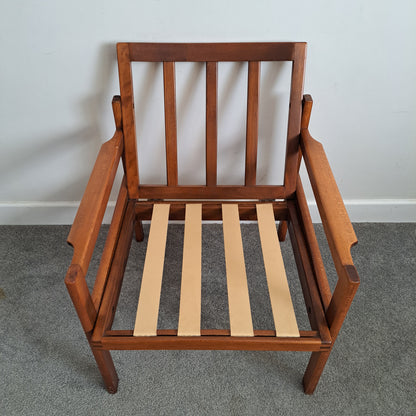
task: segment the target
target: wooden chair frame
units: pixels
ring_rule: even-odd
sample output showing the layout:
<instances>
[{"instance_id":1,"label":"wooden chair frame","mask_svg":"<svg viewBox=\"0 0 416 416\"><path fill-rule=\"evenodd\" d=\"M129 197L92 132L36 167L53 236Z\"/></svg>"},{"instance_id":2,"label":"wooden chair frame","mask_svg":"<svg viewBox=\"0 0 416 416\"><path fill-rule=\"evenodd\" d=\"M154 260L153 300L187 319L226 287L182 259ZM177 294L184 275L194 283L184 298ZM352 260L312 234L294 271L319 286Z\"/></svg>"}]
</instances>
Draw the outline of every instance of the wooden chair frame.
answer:
<instances>
[{"instance_id":1,"label":"wooden chair frame","mask_svg":"<svg viewBox=\"0 0 416 416\"><path fill-rule=\"evenodd\" d=\"M112 103L116 128L113 138L102 145L68 238L68 243L74 247L74 253L65 282L109 393L117 392L118 379L109 350L136 350L151 349L312 351L311 357L303 378L304 392L311 395L314 391L359 284L359 279L349 251L357 240L322 146L309 135L308 127L312 105L312 97L303 94L303 84L306 43L159 44L155 43L119 43L117 47L121 96L115 96ZM224 212L233 211L227 204L235 206L240 219L257 220L258 205L267 204L274 221L279 221L278 236L280 241L284 240L288 229L298 270L311 328L294 336L280 335L274 330L254 330L250 337L231 330L201 330L198 336L189 336L176 329L158 330L152 335L134 336L132 329L111 330L133 234L139 242L143 239L142 220L151 220L157 203L170 219L184 219L189 206L196 198L200 207L200 215L203 220L222 220ZM292 69L287 143L283 185L256 185L259 77L260 61L292 61ZM206 186L184 186L178 184L174 63L179 61L206 62ZM137 158L131 65L132 61L163 62L167 185L140 185ZM244 186L217 186L217 66L220 61L248 61L247 128ZM306 166L338 277L335 290L331 293L299 174L299 168L302 156ZM90 293L85 279L120 160L124 168L124 175L94 286ZM168 204L169 208L163 210L163 204Z\"/></svg>"}]
</instances>

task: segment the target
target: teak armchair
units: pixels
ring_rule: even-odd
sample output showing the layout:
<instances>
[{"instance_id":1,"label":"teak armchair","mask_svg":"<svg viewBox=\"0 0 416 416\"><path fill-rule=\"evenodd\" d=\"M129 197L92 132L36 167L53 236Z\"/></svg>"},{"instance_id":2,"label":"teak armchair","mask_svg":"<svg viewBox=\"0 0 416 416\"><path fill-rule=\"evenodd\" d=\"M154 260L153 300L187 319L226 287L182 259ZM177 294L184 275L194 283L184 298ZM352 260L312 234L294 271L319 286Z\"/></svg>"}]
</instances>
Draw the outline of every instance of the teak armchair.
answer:
<instances>
[{"instance_id":1,"label":"teak armchair","mask_svg":"<svg viewBox=\"0 0 416 416\"><path fill-rule=\"evenodd\" d=\"M321 144L312 138L308 130L312 101L309 95L302 96L306 43L225 43L221 44L119 43L117 47L120 88L120 96L115 96L112 103L116 128L114 136L101 148L68 238L74 252L65 282L107 389L111 394L117 391L118 379L109 350L134 350L155 349L311 351L312 355L303 378L304 392L312 395L317 384L359 284L359 279L349 251L357 240ZM256 185L260 61L291 61L292 69L284 177L282 185ZM186 186L178 184L175 84L175 61L206 62L206 184L198 186ZM136 61L163 62L167 185L140 184L136 143L131 63ZM246 132L245 180L244 186L217 185L217 68L220 61L248 61L247 119ZM230 329L201 329L201 220L222 220L223 228ZM268 330L253 330L239 220L257 220L275 328ZM169 220L184 220L185 224L179 321L177 329L157 329L157 323L165 250L166 234ZM138 242L144 239L142 220L151 220L150 230L134 329L111 330L133 234ZM302 157L306 166L338 277L335 289L331 293L299 174ZM298 329L281 254L279 242L285 239L288 230L290 237L311 329ZM85 279L120 160L123 164L124 175L93 289L90 293Z\"/></svg>"}]
</instances>

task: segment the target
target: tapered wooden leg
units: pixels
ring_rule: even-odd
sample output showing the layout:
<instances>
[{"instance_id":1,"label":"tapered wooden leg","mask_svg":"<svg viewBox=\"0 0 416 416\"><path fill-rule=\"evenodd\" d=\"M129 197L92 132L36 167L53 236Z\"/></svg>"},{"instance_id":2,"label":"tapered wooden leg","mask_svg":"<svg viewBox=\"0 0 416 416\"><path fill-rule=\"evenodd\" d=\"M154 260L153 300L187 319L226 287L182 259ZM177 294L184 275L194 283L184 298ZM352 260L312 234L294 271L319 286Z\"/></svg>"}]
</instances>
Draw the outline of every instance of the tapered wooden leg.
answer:
<instances>
[{"instance_id":1,"label":"tapered wooden leg","mask_svg":"<svg viewBox=\"0 0 416 416\"><path fill-rule=\"evenodd\" d=\"M135 237L137 242L143 241L144 237L143 230L142 221L136 219L135 224Z\"/></svg>"},{"instance_id":2,"label":"tapered wooden leg","mask_svg":"<svg viewBox=\"0 0 416 416\"><path fill-rule=\"evenodd\" d=\"M323 352L313 352L304 375L303 380L304 392L307 394L313 394L314 391L317 385L331 351L325 351Z\"/></svg>"},{"instance_id":3,"label":"tapered wooden leg","mask_svg":"<svg viewBox=\"0 0 416 416\"><path fill-rule=\"evenodd\" d=\"M108 392L112 394L117 393L118 383L118 377L114 365L112 358L109 351L101 350L96 349L92 348L92 351L96 361L104 382Z\"/></svg>"},{"instance_id":4,"label":"tapered wooden leg","mask_svg":"<svg viewBox=\"0 0 416 416\"><path fill-rule=\"evenodd\" d=\"M281 221L279 222L278 231L278 235L279 241L285 241L286 236L288 228L288 226L287 221Z\"/></svg>"}]
</instances>

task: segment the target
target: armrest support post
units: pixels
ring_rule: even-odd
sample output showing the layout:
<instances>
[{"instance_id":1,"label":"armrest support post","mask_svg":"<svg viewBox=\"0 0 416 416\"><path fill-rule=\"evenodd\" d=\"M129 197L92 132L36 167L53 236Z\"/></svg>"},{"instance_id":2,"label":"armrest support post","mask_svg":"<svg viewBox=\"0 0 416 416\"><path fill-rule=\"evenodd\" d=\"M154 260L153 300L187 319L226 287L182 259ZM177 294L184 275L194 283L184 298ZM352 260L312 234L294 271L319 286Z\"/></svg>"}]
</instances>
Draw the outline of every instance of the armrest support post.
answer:
<instances>
[{"instance_id":1,"label":"armrest support post","mask_svg":"<svg viewBox=\"0 0 416 416\"><path fill-rule=\"evenodd\" d=\"M326 313L326 316L332 339L335 340L343 323L359 285L359 277L354 265L345 265L343 271L344 276L339 278L332 297L330 304Z\"/></svg>"},{"instance_id":2,"label":"armrest support post","mask_svg":"<svg viewBox=\"0 0 416 416\"><path fill-rule=\"evenodd\" d=\"M115 95L112 100L112 108L115 122L116 130L122 130L122 115L121 102L121 98L119 95Z\"/></svg>"},{"instance_id":3,"label":"armrest support post","mask_svg":"<svg viewBox=\"0 0 416 416\"><path fill-rule=\"evenodd\" d=\"M89 290L86 283L85 276L80 266L76 264L71 264L65 278L65 283L80 320L85 333L89 336L93 329L97 315L97 312L92 301Z\"/></svg>"},{"instance_id":4,"label":"armrest support post","mask_svg":"<svg viewBox=\"0 0 416 416\"><path fill-rule=\"evenodd\" d=\"M308 129L310 120L313 103L312 96L308 94L304 94L306 95L303 95L302 109L301 128L302 129Z\"/></svg>"},{"instance_id":5,"label":"armrest support post","mask_svg":"<svg viewBox=\"0 0 416 416\"><path fill-rule=\"evenodd\" d=\"M313 101L311 95L305 94L303 97L302 104L301 125L301 129L308 128L312 109ZM279 241L284 241L286 237L288 226L287 221L279 221L278 234ZM297 172L299 172L300 167L302 158L302 154L299 148L298 153Z\"/></svg>"}]
</instances>

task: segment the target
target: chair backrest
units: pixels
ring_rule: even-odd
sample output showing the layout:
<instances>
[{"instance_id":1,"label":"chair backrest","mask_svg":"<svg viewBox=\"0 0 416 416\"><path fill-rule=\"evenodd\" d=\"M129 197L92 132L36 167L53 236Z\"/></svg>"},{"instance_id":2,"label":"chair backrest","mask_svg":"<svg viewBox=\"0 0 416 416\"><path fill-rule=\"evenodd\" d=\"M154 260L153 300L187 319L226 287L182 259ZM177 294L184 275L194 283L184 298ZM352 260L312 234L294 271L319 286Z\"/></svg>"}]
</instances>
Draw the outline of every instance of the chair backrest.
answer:
<instances>
[{"instance_id":1,"label":"chair backrest","mask_svg":"<svg viewBox=\"0 0 416 416\"><path fill-rule=\"evenodd\" d=\"M130 198L163 199L282 199L290 197L295 190L298 165L299 139L301 124L302 100L306 43L294 42L279 43L118 43L117 47L124 139L126 175ZM284 185L256 185L258 128L259 78L261 61L292 61L292 68L284 177ZM131 62L163 62L167 185L140 185L139 178L134 111ZM175 62L206 62L206 184L198 186L178 186L177 143L175 81ZM246 132L245 183L243 186L217 185L217 68L220 61L248 61L247 121Z\"/></svg>"}]
</instances>

